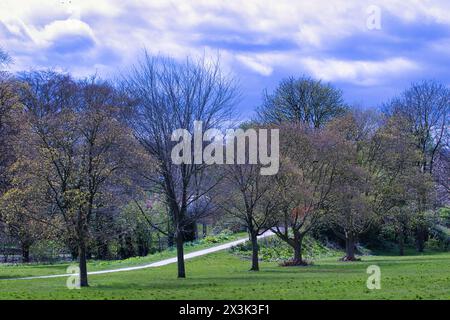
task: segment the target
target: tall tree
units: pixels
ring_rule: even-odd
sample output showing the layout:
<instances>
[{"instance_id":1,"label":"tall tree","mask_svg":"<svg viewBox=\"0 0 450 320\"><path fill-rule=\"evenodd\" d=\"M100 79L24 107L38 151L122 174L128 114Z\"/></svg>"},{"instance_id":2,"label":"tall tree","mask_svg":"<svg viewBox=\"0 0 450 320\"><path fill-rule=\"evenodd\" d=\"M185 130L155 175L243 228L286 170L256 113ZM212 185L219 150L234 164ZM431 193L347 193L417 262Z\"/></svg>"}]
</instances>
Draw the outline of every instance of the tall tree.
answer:
<instances>
[{"instance_id":1,"label":"tall tree","mask_svg":"<svg viewBox=\"0 0 450 320\"><path fill-rule=\"evenodd\" d=\"M355 246L360 235L367 230L376 219L375 213L372 207L372 192L373 190L371 173L373 158L377 151L370 144L378 126L376 114L369 111L360 111L354 110L345 116L331 122L330 126L336 136L340 136L345 142L345 148L346 158L342 165L338 174L336 174L336 186L332 192L332 207L333 213L330 217L330 221L336 234L345 241L346 250L346 254L343 258L344 261L352 261L356 259L355 254Z\"/></svg>"},{"instance_id":2,"label":"tall tree","mask_svg":"<svg viewBox=\"0 0 450 320\"><path fill-rule=\"evenodd\" d=\"M188 58L185 62L181 63L169 58L159 57L151 57L146 53L143 58L125 77L125 87L130 96L135 98L135 104L133 116L130 122L136 136L148 153L158 161L158 172L152 176L148 174L149 182L149 188L154 192L162 193L168 206L171 223L176 241L178 268L178 277L184 278L186 274L184 260L183 234L186 228L201 217L205 212L192 215L187 214L188 207L210 191L217 182L204 179L208 165L193 160L195 152L186 150L184 157L190 160L175 164L171 157L175 142L171 138L175 130L186 130L188 136L178 139L186 139L194 135L194 121L202 121L202 132L212 128L219 128L230 119L237 96L237 92L234 82L225 76L221 71L218 62L210 63L203 58L195 61Z\"/></svg>"},{"instance_id":3,"label":"tall tree","mask_svg":"<svg viewBox=\"0 0 450 320\"><path fill-rule=\"evenodd\" d=\"M0 194L6 191L9 183L8 168L14 160L12 139L16 132L17 131L14 125L13 118L16 109L19 108L19 102L16 88L18 84L9 72L0 69ZM9 56L0 48L0 67L6 65L10 60Z\"/></svg>"},{"instance_id":4,"label":"tall tree","mask_svg":"<svg viewBox=\"0 0 450 320\"><path fill-rule=\"evenodd\" d=\"M429 198L432 185L431 174L423 172L417 164L422 158L421 152L417 151L414 134L407 129L409 125L408 120L400 116L393 116L386 119L384 124L378 130L371 143L374 153L371 172L373 185L373 208L384 223L384 227L393 229L397 238L400 255L404 255L404 248L408 235L412 234L413 227L424 227L427 223L424 212L429 208Z\"/></svg>"},{"instance_id":5,"label":"tall tree","mask_svg":"<svg viewBox=\"0 0 450 320\"><path fill-rule=\"evenodd\" d=\"M449 139L450 99L450 89L440 83L433 81L423 81L421 82L412 84L410 88L404 91L400 96L395 98L389 103L385 105L385 113L406 119L408 124L407 129L414 137L416 148L421 154L421 158L418 162L418 164L424 174L434 174L435 164L441 154L446 151L446 143ZM427 236L427 231L420 222L416 227L416 238L418 250L423 252L424 241ZM426 197L423 193L421 201L423 209L428 206Z\"/></svg>"},{"instance_id":6,"label":"tall tree","mask_svg":"<svg viewBox=\"0 0 450 320\"><path fill-rule=\"evenodd\" d=\"M106 83L95 80L77 82L69 76L52 72L34 72L24 74L20 77L27 85L22 94L22 100L26 108L25 119L28 129L21 142L29 148L23 148L22 160L33 174L37 175L40 180L46 182L49 194L62 219L64 227L69 238L74 240L77 246L80 269L80 286L88 286L87 271L87 245L90 235L90 226L95 214L99 214L99 209L104 206L110 192L120 187L120 172L128 166L135 143L131 135L118 119L120 105L113 87Z\"/></svg>"}]
</instances>

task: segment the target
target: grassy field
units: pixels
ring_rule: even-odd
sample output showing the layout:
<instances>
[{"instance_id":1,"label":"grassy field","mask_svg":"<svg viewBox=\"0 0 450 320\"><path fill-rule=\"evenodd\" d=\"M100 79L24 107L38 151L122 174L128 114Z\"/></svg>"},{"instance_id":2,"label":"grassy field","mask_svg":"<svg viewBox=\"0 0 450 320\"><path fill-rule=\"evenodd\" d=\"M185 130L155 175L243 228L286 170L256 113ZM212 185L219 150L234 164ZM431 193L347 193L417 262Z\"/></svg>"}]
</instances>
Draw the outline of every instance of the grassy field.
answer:
<instances>
[{"instance_id":1,"label":"grassy field","mask_svg":"<svg viewBox=\"0 0 450 320\"><path fill-rule=\"evenodd\" d=\"M43 264L36 264L32 263L28 264L14 264L0 265L0 280L3 279L23 277L47 275L65 274L68 267L74 263L64 262L63 263ZM176 251L174 247L161 252L141 257L134 257L122 260L97 260L88 261L88 271L96 271L113 269L143 265L169 258L176 257ZM246 238L247 234L245 232L241 232L229 235L221 241L215 242L214 243L204 242L199 243L195 242L185 244L185 254L195 251L208 248L236 240Z\"/></svg>"},{"instance_id":2,"label":"grassy field","mask_svg":"<svg viewBox=\"0 0 450 320\"><path fill-rule=\"evenodd\" d=\"M0 280L0 299L450 299L450 253L439 253L401 257L393 256L373 256L363 257L363 261L347 263L339 262L334 257L316 261L314 265L306 267L280 267L276 262L262 262L260 272L248 272L249 261L225 251L187 261L187 279L176 279L176 265L169 265L164 267L111 274L90 276L90 287L79 290L68 290L65 286L66 278L26 280ZM27 267L3 268L0 272L3 278L26 274L54 272L54 266L35 266L33 270L21 271ZM366 286L366 267L373 264L378 265L381 269L381 290L369 290Z\"/></svg>"}]
</instances>

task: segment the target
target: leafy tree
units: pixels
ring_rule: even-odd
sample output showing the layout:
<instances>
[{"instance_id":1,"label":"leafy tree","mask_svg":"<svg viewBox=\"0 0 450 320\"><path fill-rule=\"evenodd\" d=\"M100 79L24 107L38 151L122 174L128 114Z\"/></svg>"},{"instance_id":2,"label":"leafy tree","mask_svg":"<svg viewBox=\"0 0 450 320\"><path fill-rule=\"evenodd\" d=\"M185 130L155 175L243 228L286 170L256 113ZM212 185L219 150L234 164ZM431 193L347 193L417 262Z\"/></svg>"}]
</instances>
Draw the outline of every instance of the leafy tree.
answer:
<instances>
[{"instance_id":1,"label":"leafy tree","mask_svg":"<svg viewBox=\"0 0 450 320\"><path fill-rule=\"evenodd\" d=\"M30 179L24 179L20 181L13 179L11 187L4 194L0 196L0 220L5 226L8 233L11 237L19 242L22 254L22 262L30 262L30 247L39 240L43 240L48 232L48 224L46 215L47 205L43 200L42 189L39 189L40 185L35 181L30 181ZM22 179L24 175L19 175Z\"/></svg>"},{"instance_id":2,"label":"leafy tree","mask_svg":"<svg viewBox=\"0 0 450 320\"><path fill-rule=\"evenodd\" d=\"M408 120L399 116L393 116L386 119L384 123L377 131L370 145L371 149L375 151L372 158L371 169L373 188L373 207L375 211L385 224L383 228L391 228L395 233L399 246L400 254L404 255L404 247L406 240L412 233L412 229L419 224L423 225L427 222L423 215L426 209L421 201L423 194L427 199L431 185L430 175L423 173L417 165L421 158L421 153L417 150L413 134L408 129Z\"/></svg>"},{"instance_id":3,"label":"leafy tree","mask_svg":"<svg viewBox=\"0 0 450 320\"><path fill-rule=\"evenodd\" d=\"M335 187L332 192L331 206L334 213L330 217L330 221L334 231L340 238L345 240L346 254L343 258L344 261L351 261L355 260L355 245L360 235L366 231L373 223L376 218L373 208L373 184L371 172L373 168L372 164L374 156L377 151L370 144L373 137L377 129L376 116L370 112L363 112L354 110L343 117L334 120L330 125L335 135L339 136L347 143L344 144L346 158L335 178Z\"/></svg>"},{"instance_id":4,"label":"leafy tree","mask_svg":"<svg viewBox=\"0 0 450 320\"><path fill-rule=\"evenodd\" d=\"M12 139L16 133L15 124L13 118L15 113L19 106L19 102L16 88L18 85L12 76L6 71L0 71L0 194L6 191L8 187L10 177L8 177L8 169L14 159ZM0 48L0 66L9 61L9 57Z\"/></svg>"},{"instance_id":5,"label":"leafy tree","mask_svg":"<svg viewBox=\"0 0 450 320\"><path fill-rule=\"evenodd\" d=\"M440 186L445 188L445 182L441 183L442 179L438 172L445 173L446 154L448 153L450 101L450 90L443 84L433 81L424 81L412 84L410 88L404 91L400 96L393 99L390 103L386 104L384 109L386 114L401 117L407 122L406 130L412 134L415 145L421 156L417 163L424 175L431 174ZM427 229L423 223L417 223L415 232L418 251L423 251L424 246L424 242L428 234ZM427 203L426 193L423 193L418 201L424 210L433 203ZM444 200L446 195L444 190Z\"/></svg>"},{"instance_id":6,"label":"leafy tree","mask_svg":"<svg viewBox=\"0 0 450 320\"><path fill-rule=\"evenodd\" d=\"M343 141L331 131L323 129L312 129L298 124L282 125L281 152L282 156L280 173L275 177L276 185L273 196L277 201L277 223L272 229L278 237L292 247L294 255L291 264L296 265L302 265L306 263L302 257L302 242L305 236L320 224L328 211L330 194L334 187L334 182L346 155L345 148Z\"/></svg>"},{"instance_id":7,"label":"leafy tree","mask_svg":"<svg viewBox=\"0 0 450 320\"><path fill-rule=\"evenodd\" d=\"M22 92L22 100L26 110L24 121L28 127L24 134L22 141L23 147L21 157L29 171L41 181L45 181L51 199L61 217L62 224L68 237L76 243L80 267L80 286L88 286L86 259L87 255L87 246L90 235L90 229L94 216L99 214L113 192L118 192L122 183L121 174L130 164L130 155L136 145L131 135L118 119L121 101L117 97L114 88L107 83L98 81L94 79L77 82L67 75L50 72L33 72L20 75L22 80L28 85Z\"/></svg>"}]
</instances>

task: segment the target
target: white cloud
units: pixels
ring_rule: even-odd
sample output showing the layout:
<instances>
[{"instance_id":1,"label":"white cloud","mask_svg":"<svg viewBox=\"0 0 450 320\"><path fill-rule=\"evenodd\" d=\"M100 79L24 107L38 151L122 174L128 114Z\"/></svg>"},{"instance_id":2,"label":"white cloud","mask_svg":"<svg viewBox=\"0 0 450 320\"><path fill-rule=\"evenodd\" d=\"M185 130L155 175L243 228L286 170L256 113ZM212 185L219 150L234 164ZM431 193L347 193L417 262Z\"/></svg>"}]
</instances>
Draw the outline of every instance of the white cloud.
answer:
<instances>
[{"instance_id":1,"label":"white cloud","mask_svg":"<svg viewBox=\"0 0 450 320\"><path fill-rule=\"evenodd\" d=\"M82 21L75 19L70 18L65 20L57 20L52 22L48 24L42 29L26 28L26 32L37 45L42 46L49 45L61 38L69 36L81 36L90 38L95 40L94 34L92 30L89 25Z\"/></svg>"},{"instance_id":2,"label":"white cloud","mask_svg":"<svg viewBox=\"0 0 450 320\"><path fill-rule=\"evenodd\" d=\"M307 70L315 76L327 79L336 79L358 83L374 83L387 72L391 74L413 70L418 67L416 62L403 58L391 57L381 61L360 60L356 61L335 59L325 49L354 34L366 32L367 6L378 5L383 12L407 22L427 20L450 25L450 1L434 0L425 1L415 0L364 0L360 1L334 0L299 1L295 0L213 0L198 0L194 1L178 0L133 0L129 1L109 0L0 0L0 21L6 31L0 27L0 42L15 58L17 68L27 68L40 48L49 46L59 39L73 35L93 39L95 47L85 54L93 67L108 68L108 63L99 52L114 52L125 63L131 63L144 46L152 53L166 54L181 58L189 54L194 55L219 49L207 44L213 35L221 32L226 34L249 35L246 41L269 44L280 39L291 42L297 47L284 50L270 48L263 52L249 50L245 52L235 50L232 46L220 48L227 64L243 65L257 74L269 77L278 66L294 71ZM70 67L79 72L89 70L89 65L79 66L75 64ZM116 70L118 66L112 65L109 69Z\"/></svg>"},{"instance_id":3,"label":"white cloud","mask_svg":"<svg viewBox=\"0 0 450 320\"><path fill-rule=\"evenodd\" d=\"M266 63L262 61L258 61L258 59L259 58L245 55L238 55L237 54L236 59L252 70L264 76L268 76L272 74L273 70L273 68Z\"/></svg>"},{"instance_id":4,"label":"white cloud","mask_svg":"<svg viewBox=\"0 0 450 320\"><path fill-rule=\"evenodd\" d=\"M404 58L398 57L389 59L382 61L349 61L333 59L322 59L306 58L301 60L306 69L317 78L329 81L345 81L361 85L376 85L385 80L392 80L391 77L409 72L418 70L419 66L414 62Z\"/></svg>"}]
</instances>

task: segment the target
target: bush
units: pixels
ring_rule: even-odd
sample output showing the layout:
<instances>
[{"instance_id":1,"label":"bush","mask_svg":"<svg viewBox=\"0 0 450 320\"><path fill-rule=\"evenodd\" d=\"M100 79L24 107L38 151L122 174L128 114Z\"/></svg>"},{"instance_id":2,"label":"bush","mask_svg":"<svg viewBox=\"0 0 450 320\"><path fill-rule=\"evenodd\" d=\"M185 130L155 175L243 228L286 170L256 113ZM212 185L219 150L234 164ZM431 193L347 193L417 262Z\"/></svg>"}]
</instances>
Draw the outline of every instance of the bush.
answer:
<instances>
[{"instance_id":1,"label":"bush","mask_svg":"<svg viewBox=\"0 0 450 320\"><path fill-rule=\"evenodd\" d=\"M441 243L438 239L430 238L425 244L425 249L428 250L442 250L442 241Z\"/></svg>"},{"instance_id":2,"label":"bush","mask_svg":"<svg viewBox=\"0 0 450 320\"><path fill-rule=\"evenodd\" d=\"M50 240L41 240L32 245L30 249L30 254L33 262L46 262L53 263L62 260L70 260L70 256L67 251L64 245L62 245L56 241Z\"/></svg>"},{"instance_id":3,"label":"bush","mask_svg":"<svg viewBox=\"0 0 450 320\"><path fill-rule=\"evenodd\" d=\"M269 237L258 240L258 243L260 247L259 256L262 261L277 261L275 262L289 261L293 255L293 249L285 242L280 239L276 236ZM303 258L307 261L320 258L336 256L340 256L342 253L336 249L327 247L314 238L307 236L303 242ZM231 248L230 251L238 255L245 257L251 257L251 243L248 241Z\"/></svg>"},{"instance_id":4,"label":"bush","mask_svg":"<svg viewBox=\"0 0 450 320\"><path fill-rule=\"evenodd\" d=\"M229 230L224 230L219 233L219 234L207 236L199 241L200 244L211 244L218 243L230 240L233 233Z\"/></svg>"}]
</instances>

